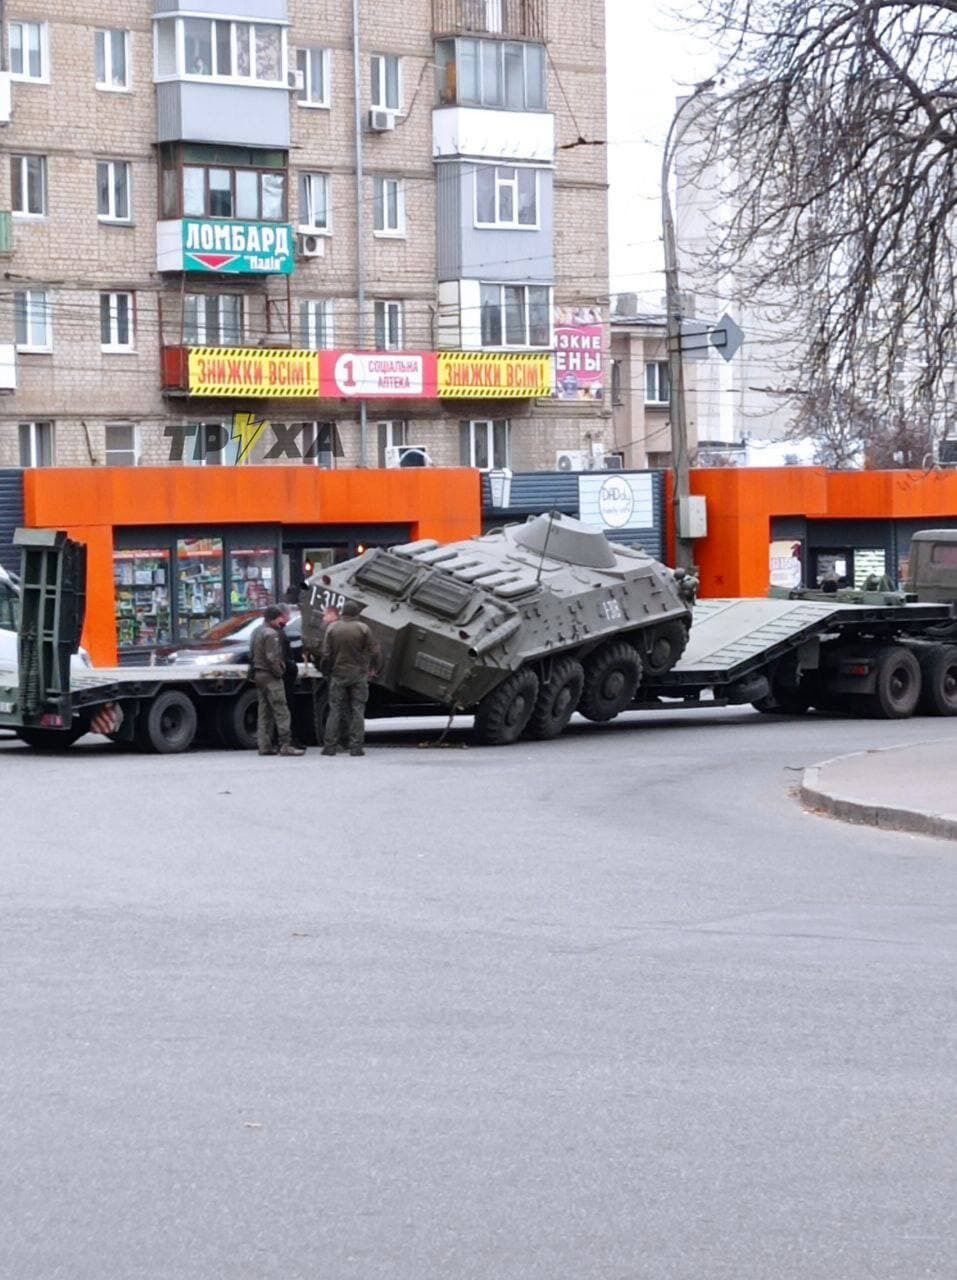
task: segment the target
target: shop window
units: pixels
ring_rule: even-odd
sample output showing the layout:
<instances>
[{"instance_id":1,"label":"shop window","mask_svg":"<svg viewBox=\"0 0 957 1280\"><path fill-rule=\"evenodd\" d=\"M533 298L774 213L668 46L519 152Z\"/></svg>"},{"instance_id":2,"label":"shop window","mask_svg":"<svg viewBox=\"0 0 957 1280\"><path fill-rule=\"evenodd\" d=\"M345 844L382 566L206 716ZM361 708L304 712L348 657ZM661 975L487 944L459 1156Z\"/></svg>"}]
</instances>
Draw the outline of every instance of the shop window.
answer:
<instances>
[{"instance_id":1,"label":"shop window","mask_svg":"<svg viewBox=\"0 0 957 1280\"><path fill-rule=\"evenodd\" d=\"M229 556L230 572L230 612L234 614L262 609L276 601L275 586L275 549L246 546L232 549Z\"/></svg>"},{"instance_id":2,"label":"shop window","mask_svg":"<svg viewBox=\"0 0 957 1280\"><path fill-rule=\"evenodd\" d=\"M114 553L114 571L117 642L120 649L124 649L168 643L172 640L169 586L170 582L170 553L166 549L121 550Z\"/></svg>"},{"instance_id":3,"label":"shop window","mask_svg":"<svg viewBox=\"0 0 957 1280\"><path fill-rule=\"evenodd\" d=\"M19 217L44 217L47 211L47 164L46 157L41 155L11 155L11 211Z\"/></svg>"},{"instance_id":4,"label":"shop window","mask_svg":"<svg viewBox=\"0 0 957 1280\"><path fill-rule=\"evenodd\" d=\"M303 84L297 95L297 104L306 107L328 107L330 103L330 60L331 52L328 48L299 48L296 57L298 70L302 78Z\"/></svg>"},{"instance_id":5,"label":"shop window","mask_svg":"<svg viewBox=\"0 0 957 1280\"><path fill-rule=\"evenodd\" d=\"M544 110L546 106L545 47L539 44L467 38L440 40L436 46L436 66L438 101L442 105L468 105L522 111Z\"/></svg>"},{"instance_id":6,"label":"shop window","mask_svg":"<svg viewBox=\"0 0 957 1280\"><path fill-rule=\"evenodd\" d=\"M19 464L21 468L49 467L54 464L54 424L48 421L20 422L18 426Z\"/></svg>"},{"instance_id":7,"label":"shop window","mask_svg":"<svg viewBox=\"0 0 957 1280\"><path fill-rule=\"evenodd\" d=\"M378 447L378 467L386 467L386 450L390 448L410 444L408 421L401 419L379 421L377 425Z\"/></svg>"},{"instance_id":8,"label":"shop window","mask_svg":"<svg viewBox=\"0 0 957 1280\"><path fill-rule=\"evenodd\" d=\"M551 290L548 286L491 284L480 285L481 335L483 347L549 347L551 340Z\"/></svg>"},{"instance_id":9,"label":"shop window","mask_svg":"<svg viewBox=\"0 0 957 1280\"><path fill-rule=\"evenodd\" d=\"M95 30L95 55L96 77L95 81L97 89L115 91L129 89L129 32L120 29Z\"/></svg>"},{"instance_id":10,"label":"shop window","mask_svg":"<svg viewBox=\"0 0 957 1280\"><path fill-rule=\"evenodd\" d=\"M371 106L373 110L382 110L398 113L401 108L401 73L400 58L395 55L377 55L371 57Z\"/></svg>"},{"instance_id":11,"label":"shop window","mask_svg":"<svg viewBox=\"0 0 957 1280\"><path fill-rule=\"evenodd\" d=\"M461 465L482 469L502 468L510 466L510 424L508 420L493 420L482 419L463 422L460 427Z\"/></svg>"},{"instance_id":12,"label":"shop window","mask_svg":"<svg viewBox=\"0 0 957 1280\"><path fill-rule=\"evenodd\" d=\"M178 638L182 640L194 638L223 620L223 543L221 538L207 537L195 539L179 539L177 543L177 594Z\"/></svg>"},{"instance_id":13,"label":"shop window","mask_svg":"<svg viewBox=\"0 0 957 1280\"><path fill-rule=\"evenodd\" d=\"M139 462L139 452L138 431L135 424L125 423L112 423L105 426L105 463L109 466L136 466Z\"/></svg>"}]
</instances>

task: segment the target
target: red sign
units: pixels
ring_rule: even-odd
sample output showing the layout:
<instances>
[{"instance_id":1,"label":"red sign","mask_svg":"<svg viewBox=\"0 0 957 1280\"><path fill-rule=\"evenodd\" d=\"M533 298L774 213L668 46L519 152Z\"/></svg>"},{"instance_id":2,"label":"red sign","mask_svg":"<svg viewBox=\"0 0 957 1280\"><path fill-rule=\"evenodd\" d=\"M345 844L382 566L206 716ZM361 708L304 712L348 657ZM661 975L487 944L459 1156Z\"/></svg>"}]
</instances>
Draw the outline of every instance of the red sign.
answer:
<instances>
[{"instance_id":1,"label":"red sign","mask_svg":"<svg viewBox=\"0 0 957 1280\"><path fill-rule=\"evenodd\" d=\"M434 399L436 395L437 365L435 353L386 351L371 352L325 351L320 354L321 397L339 399L362 398L368 399L401 397Z\"/></svg>"}]
</instances>

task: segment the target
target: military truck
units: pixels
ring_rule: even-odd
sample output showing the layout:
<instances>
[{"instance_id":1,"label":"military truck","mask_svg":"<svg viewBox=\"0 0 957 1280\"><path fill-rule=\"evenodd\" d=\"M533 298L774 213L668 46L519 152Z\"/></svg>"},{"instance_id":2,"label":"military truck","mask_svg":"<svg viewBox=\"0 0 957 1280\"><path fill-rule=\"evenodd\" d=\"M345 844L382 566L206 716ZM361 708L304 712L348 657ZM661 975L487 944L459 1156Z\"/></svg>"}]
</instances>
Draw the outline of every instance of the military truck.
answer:
<instances>
[{"instance_id":1,"label":"military truck","mask_svg":"<svg viewBox=\"0 0 957 1280\"><path fill-rule=\"evenodd\" d=\"M603 552L600 534L581 543L580 528L566 520L503 531L448 548L422 542L366 555L316 575L309 589L314 624L325 604L363 599L367 618L389 645L381 680L371 691L369 716L448 713L471 703L481 742L507 743L521 736L555 737L576 708L594 721L608 721L619 710L677 710L751 704L763 712L798 714L810 709L886 718L957 714L957 531L930 531L916 537L908 592L868 593L868 599L812 598L709 599L696 603L690 637L685 630L689 609L667 569L626 547ZM243 666L70 670L82 626L84 548L59 531L19 531L23 560L18 667L0 674L0 724L37 749L66 747L91 728L146 751L186 751L199 734L219 746L255 746L256 693ZM306 662L295 701L311 708L321 734L327 707L326 681ZM562 523L572 539L551 544ZM602 558L600 564L579 563L588 554Z\"/></svg>"},{"instance_id":2,"label":"military truck","mask_svg":"<svg viewBox=\"0 0 957 1280\"><path fill-rule=\"evenodd\" d=\"M302 599L304 645L319 631L319 616L331 594L358 603L383 653L376 684L381 690L416 703L475 715L475 740L485 745L506 745L523 736L546 740L560 735L575 711L596 723L611 720L631 704L643 677L664 675L676 663L686 644L692 616L672 572L641 550L608 542L602 531L557 512L442 547L432 539L368 551L356 559L324 569L308 580Z\"/></svg>"}]
</instances>

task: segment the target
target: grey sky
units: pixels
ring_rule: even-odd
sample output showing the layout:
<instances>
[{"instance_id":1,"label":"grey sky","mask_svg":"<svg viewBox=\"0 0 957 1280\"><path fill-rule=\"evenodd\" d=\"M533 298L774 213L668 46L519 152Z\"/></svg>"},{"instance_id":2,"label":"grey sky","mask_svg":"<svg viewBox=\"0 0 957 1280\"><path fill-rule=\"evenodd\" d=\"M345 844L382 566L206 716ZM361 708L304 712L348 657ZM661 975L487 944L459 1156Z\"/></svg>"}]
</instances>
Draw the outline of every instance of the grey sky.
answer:
<instances>
[{"instance_id":1,"label":"grey sky","mask_svg":"<svg viewBox=\"0 0 957 1280\"><path fill-rule=\"evenodd\" d=\"M610 214L612 292L637 292L646 304L657 307L663 294L659 194L661 154L677 96L709 73L707 53L695 45L686 32L681 32L669 12L675 0L607 0Z\"/></svg>"}]
</instances>

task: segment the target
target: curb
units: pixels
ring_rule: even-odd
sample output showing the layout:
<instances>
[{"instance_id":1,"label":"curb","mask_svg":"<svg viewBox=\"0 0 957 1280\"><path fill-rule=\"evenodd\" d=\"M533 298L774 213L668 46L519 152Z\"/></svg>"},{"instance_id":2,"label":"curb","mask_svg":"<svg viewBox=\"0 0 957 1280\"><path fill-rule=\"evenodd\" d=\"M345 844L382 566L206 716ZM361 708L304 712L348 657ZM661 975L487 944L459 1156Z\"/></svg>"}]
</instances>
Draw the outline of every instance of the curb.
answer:
<instances>
[{"instance_id":1,"label":"curb","mask_svg":"<svg viewBox=\"0 0 957 1280\"><path fill-rule=\"evenodd\" d=\"M842 797L826 790L821 782L820 773L831 765L861 756L879 754L873 751L851 753L830 759L805 770L798 793L801 801L805 806L847 822L890 830L957 840L957 818L898 806L870 804ZM896 747L884 750L900 750L904 748Z\"/></svg>"}]
</instances>

